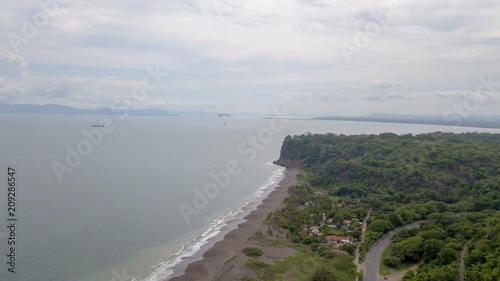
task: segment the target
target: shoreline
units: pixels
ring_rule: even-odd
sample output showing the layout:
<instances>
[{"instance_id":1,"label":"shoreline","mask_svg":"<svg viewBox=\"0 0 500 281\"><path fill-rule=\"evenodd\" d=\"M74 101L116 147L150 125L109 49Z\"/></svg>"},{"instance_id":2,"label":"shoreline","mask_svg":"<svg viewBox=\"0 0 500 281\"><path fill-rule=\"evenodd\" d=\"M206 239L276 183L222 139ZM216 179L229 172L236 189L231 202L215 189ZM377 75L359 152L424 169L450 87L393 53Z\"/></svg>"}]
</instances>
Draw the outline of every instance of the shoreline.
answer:
<instances>
[{"instance_id":1,"label":"shoreline","mask_svg":"<svg viewBox=\"0 0 500 281\"><path fill-rule=\"evenodd\" d=\"M239 256L246 256L240 251L251 244L249 238L253 236L256 231L260 231L265 234L268 226L263 223L269 213L284 206L284 198L288 197L288 188L298 182L296 176L301 170L297 168L286 168L283 178L269 195L263 199L261 204L254 210L244 217L244 221L236 226L238 227L232 230L226 234L222 240L216 243L202 255L202 259L189 264L182 275L173 277L166 280L176 281L207 280L224 280L223 276L238 276L242 273L244 264L234 264L228 265L228 261L233 260Z\"/></svg>"}]
</instances>

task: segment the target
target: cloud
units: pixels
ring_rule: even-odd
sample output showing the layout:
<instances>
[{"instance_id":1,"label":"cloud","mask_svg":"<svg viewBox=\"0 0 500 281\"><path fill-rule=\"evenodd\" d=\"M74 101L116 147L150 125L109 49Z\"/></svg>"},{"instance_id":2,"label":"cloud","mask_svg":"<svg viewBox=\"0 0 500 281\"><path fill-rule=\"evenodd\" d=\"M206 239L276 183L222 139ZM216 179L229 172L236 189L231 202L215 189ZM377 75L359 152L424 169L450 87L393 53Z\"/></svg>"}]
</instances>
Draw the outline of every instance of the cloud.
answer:
<instances>
[{"instance_id":1,"label":"cloud","mask_svg":"<svg viewBox=\"0 0 500 281\"><path fill-rule=\"evenodd\" d=\"M292 99L296 101L305 102L310 101L333 102L337 102L350 101L351 99L350 97L345 95L333 93L320 93L298 92L288 92L286 93L278 93L277 96L287 99Z\"/></svg>"},{"instance_id":2,"label":"cloud","mask_svg":"<svg viewBox=\"0 0 500 281\"><path fill-rule=\"evenodd\" d=\"M72 89L70 85L66 83L59 81L60 82L51 83L38 88L36 88L30 91L30 95L35 96L53 98L57 98L66 97L70 95L72 91Z\"/></svg>"},{"instance_id":3,"label":"cloud","mask_svg":"<svg viewBox=\"0 0 500 281\"><path fill-rule=\"evenodd\" d=\"M27 96L27 92L26 89L21 88L11 83L7 80L3 78L0 78L0 102L5 103L16 103L17 100L25 98Z\"/></svg>"},{"instance_id":4,"label":"cloud","mask_svg":"<svg viewBox=\"0 0 500 281\"><path fill-rule=\"evenodd\" d=\"M371 87L374 88L395 88L404 87L406 83L398 81L393 81L385 80L383 81L373 81L367 84Z\"/></svg>"},{"instance_id":5,"label":"cloud","mask_svg":"<svg viewBox=\"0 0 500 281\"><path fill-rule=\"evenodd\" d=\"M455 100L475 96L496 101L495 93L470 93L466 89L474 89L477 75L497 74L500 61L499 1L493 0L475 1L463 0L449 1L417 0L400 1L399 13L393 14L378 34L370 37L368 43L351 57L352 63L348 64L338 45L344 42L354 45L360 31L376 19L374 15L382 15L392 0L381 0L373 3L362 0L275 0L186 0L154 1L124 0L120 2L90 0L86 1L64 1L57 12L17 54L0 52L0 90L4 98L19 101L71 102L82 107L104 107L117 100L123 100L146 74L145 67L158 64L173 77L138 106L207 108L239 105L243 99L255 108L270 108L277 100L293 103L305 111L316 112L318 107L342 109L357 102L363 102L363 110L371 110L372 101L414 101L421 99ZM22 34L23 18L30 20L35 12L41 9L36 1L9 1L0 13L0 32ZM0 50L12 50L8 40L0 40ZM221 12L215 5L223 2L227 9Z\"/></svg>"},{"instance_id":6,"label":"cloud","mask_svg":"<svg viewBox=\"0 0 500 281\"><path fill-rule=\"evenodd\" d=\"M500 92L480 91L454 91L450 90L442 91L437 90L432 92L400 92L378 93L372 92L362 95L361 94L361 99L369 101L377 101L400 100L412 100L435 99L447 99L464 100L468 99L475 100L483 102L496 102L500 101Z\"/></svg>"},{"instance_id":7,"label":"cloud","mask_svg":"<svg viewBox=\"0 0 500 281\"><path fill-rule=\"evenodd\" d=\"M26 78L26 71L29 65L24 59L23 57L17 54L8 51L0 52L0 77L11 78Z\"/></svg>"}]
</instances>

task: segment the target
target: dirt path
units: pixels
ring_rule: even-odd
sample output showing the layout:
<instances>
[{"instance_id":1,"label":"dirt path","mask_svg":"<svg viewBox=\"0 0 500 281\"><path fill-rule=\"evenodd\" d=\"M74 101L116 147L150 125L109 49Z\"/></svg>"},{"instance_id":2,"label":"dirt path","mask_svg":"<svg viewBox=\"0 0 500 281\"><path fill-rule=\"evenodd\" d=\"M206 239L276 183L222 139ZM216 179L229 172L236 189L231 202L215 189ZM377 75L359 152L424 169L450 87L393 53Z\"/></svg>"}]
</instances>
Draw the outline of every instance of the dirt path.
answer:
<instances>
[{"instance_id":1,"label":"dirt path","mask_svg":"<svg viewBox=\"0 0 500 281\"><path fill-rule=\"evenodd\" d=\"M395 272L389 275L385 276L385 278L388 278L383 280L392 281L398 281L402 280L402 279L406 273L406 272L410 270L414 270L415 271L418 267L420 265L416 264L411 267L407 269L397 272Z\"/></svg>"},{"instance_id":2,"label":"dirt path","mask_svg":"<svg viewBox=\"0 0 500 281\"><path fill-rule=\"evenodd\" d=\"M460 257L459 275L459 281L464 281L465 279L464 280L465 265L464 260L466 252L467 254L468 245L470 241L467 241L464 245L461 252Z\"/></svg>"},{"instance_id":3,"label":"dirt path","mask_svg":"<svg viewBox=\"0 0 500 281\"><path fill-rule=\"evenodd\" d=\"M362 223L362 227L361 240L359 244L357 245L355 253L355 257L354 262L357 267L357 271L358 273L360 272L364 269L362 265L359 262L359 248L361 243L363 243L365 235L365 233L367 225L367 220L369 219L372 209L373 208L370 208L367 213L367 214Z\"/></svg>"}]
</instances>

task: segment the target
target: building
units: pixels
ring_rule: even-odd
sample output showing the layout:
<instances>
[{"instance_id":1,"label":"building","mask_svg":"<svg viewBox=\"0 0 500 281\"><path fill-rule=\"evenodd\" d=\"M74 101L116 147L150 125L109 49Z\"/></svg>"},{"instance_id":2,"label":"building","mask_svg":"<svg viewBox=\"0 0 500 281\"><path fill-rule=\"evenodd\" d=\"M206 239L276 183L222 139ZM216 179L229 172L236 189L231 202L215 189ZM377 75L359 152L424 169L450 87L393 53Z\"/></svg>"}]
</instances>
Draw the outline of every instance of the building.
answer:
<instances>
[{"instance_id":1,"label":"building","mask_svg":"<svg viewBox=\"0 0 500 281\"><path fill-rule=\"evenodd\" d=\"M326 236L325 240L329 243L335 243L341 245L342 245L346 244L351 243L349 238L338 236Z\"/></svg>"}]
</instances>

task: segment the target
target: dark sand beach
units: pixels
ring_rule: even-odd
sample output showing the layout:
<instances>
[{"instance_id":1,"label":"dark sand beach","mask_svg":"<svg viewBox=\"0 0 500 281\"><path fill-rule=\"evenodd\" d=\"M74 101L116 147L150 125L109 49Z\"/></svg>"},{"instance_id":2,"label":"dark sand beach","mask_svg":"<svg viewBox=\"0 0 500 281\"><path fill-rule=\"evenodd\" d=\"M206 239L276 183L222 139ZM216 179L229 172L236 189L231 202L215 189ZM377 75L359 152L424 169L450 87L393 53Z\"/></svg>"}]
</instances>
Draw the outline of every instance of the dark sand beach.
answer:
<instances>
[{"instance_id":1,"label":"dark sand beach","mask_svg":"<svg viewBox=\"0 0 500 281\"><path fill-rule=\"evenodd\" d=\"M245 266L245 264L248 259L242 252L243 248L256 246L254 241L248 239L256 232L260 230L264 235L269 227L264 222L268 214L273 211L284 206L283 201L288 195L288 188L297 183L297 175L300 170L295 168L288 168L285 173L284 177L276 188L262 202L255 210L245 217L245 221L237 226L239 227L231 231L223 237L225 238L218 242L203 254L203 259L189 264L185 271L184 275L171 278L170 281L217 280L221 281L228 280L239 280L240 277L249 273ZM265 245L256 245L264 249L264 255L259 259L270 262L274 260L282 260L286 257L295 254L294 249L266 247Z\"/></svg>"}]
</instances>

